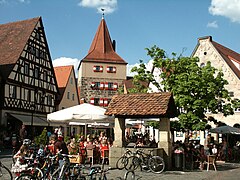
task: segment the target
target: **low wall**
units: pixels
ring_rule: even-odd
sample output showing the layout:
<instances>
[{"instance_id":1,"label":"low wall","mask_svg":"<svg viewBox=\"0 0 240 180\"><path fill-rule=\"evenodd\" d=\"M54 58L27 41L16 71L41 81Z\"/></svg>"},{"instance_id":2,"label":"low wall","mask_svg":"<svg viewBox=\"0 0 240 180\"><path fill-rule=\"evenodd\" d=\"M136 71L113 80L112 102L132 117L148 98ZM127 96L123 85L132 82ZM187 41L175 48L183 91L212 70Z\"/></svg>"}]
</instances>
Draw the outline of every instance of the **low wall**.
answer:
<instances>
[{"instance_id":1,"label":"low wall","mask_svg":"<svg viewBox=\"0 0 240 180\"><path fill-rule=\"evenodd\" d=\"M109 154L109 165L112 167L116 167L116 163L119 158L125 153L126 149L128 149L132 151L135 151L135 149L133 148L115 147L110 147ZM169 159L169 158L164 151L164 149L162 148L142 148L138 147L138 149L143 149L146 153L150 152L147 150L154 150L153 153L153 155L157 155L163 158L166 164L166 168L169 169L171 169L171 164L169 164L167 163L172 161L170 160Z\"/></svg>"}]
</instances>

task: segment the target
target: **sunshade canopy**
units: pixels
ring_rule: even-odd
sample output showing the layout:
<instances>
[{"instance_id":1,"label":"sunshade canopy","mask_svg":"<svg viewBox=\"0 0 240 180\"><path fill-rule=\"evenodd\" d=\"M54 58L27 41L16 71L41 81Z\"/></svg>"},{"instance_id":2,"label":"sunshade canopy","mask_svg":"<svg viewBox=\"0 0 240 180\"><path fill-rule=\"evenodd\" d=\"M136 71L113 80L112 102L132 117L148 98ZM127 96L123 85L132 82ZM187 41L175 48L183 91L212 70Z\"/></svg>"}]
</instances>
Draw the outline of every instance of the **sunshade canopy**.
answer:
<instances>
[{"instance_id":1,"label":"sunshade canopy","mask_svg":"<svg viewBox=\"0 0 240 180\"><path fill-rule=\"evenodd\" d=\"M240 128L237 128L226 125L227 126L222 126L210 129L210 132L214 133L225 134L240 134Z\"/></svg>"},{"instance_id":2,"label":"sunshade canopy","mask_svg":"<svg viewBox=\"0 0 240 180\"><path fill-rule=\"evenodd\" d=\"M107 110L101 107L92 105L87 103L83 103L83 104L78 105L55 112L47 115L47 120L51 122L69 122L89 123L100 122L98 121L104 122L108 122L109 119L113 119L103 113Z\"/></svg>"}]
</instances>

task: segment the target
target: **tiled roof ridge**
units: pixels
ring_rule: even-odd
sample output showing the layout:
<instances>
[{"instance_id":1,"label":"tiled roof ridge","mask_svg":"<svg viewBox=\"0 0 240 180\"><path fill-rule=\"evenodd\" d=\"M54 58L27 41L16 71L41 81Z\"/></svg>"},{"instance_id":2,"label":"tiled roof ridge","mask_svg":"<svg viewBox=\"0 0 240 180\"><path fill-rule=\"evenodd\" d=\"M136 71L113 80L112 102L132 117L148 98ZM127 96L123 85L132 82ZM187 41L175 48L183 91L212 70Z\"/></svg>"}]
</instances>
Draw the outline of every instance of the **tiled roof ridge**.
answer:
<instances>
[{"instance_id":1,"label":"tiled roof ridge","mask_svg":"<svg viewBox=\"0 0 240 180\"><path fill-rule=\"evenodd\" d=\"M213 44L216 49L220 52L226 55L227 56L231 57L232 58L239 63L240 63L240 54L234 51L229 48L218 43L214 41L212 41ZM228 51L229 53L229 54L227 53ZM223 50L225 51L222 51ZM233 55L230 55L231 54Z\"/></svg>"},{"instance_id":2,"label":"tiled roof ridge","mask_svg":"<svg viewBox=\"0 0 240 180\"><path fill-rule=\"evenodd\" d=\"M54 68L60 68L69 67L70 68L75 66L73 65L63 65L59 66L55 66Z\"/></svg>"},{"instance_id":3,"label":"tiled roof ridge","mask_svg":"<svg viewBox=\"0 0 240 180\"><path fill-rule=\"evenodd\" d=\"M112 44L111 38L105 21L106 20L102 19L96 33L91 45L91 46L88 53L90 54L92 52L97 48L99 47L96 47L98 42L97 39L102 37L98 37L102 35L104 38L103 37L103 42L100 43L103 43L103 53L105 53L109 51L114 51ZM108 45L108 48L111 48L109 49L107 49L107 45ZM105 44L107 43L109 44Z\"/></svg>"},{"instance_id":4,"label":"tiled roof ridge","mask_svg":"<svg viewBox=\"0 0 240 180\"><path fill-rule=\"evenodd\" d=\"M28 21L39 20L41 19L41 16L39 16L32 18L23 20L15 21L10 22L2 24L0 24L0 26L5 25L14 24L23 23Z\"/></svg>"},{"instance_id":5,"label":"tiled roof ridge","mask_svg":"<svg viewBox=\"0 0 240 180\"><path fill-rule=\"evenodd\" d=\"M105 19L102 19L99 25L96 33L92 42L89 50L87 55L81 60L84 61L88 61L101 62L107 61L115 63L122 63L127 64L115 51L112 42L111 37L106 24Z\"/></svg>"},{"instance_id":6,"label":"tiled roof ridge","mask_svg":"<svg viewBox=\"0 0 240 180\"><path fill-rule=\"evenodd\" d=\"M173 96L171 92L155 92L153 93L147 93L121 94L113 96L111 101L105 113L107 115L121 116L134 117L144 117L148 116L157 117L174 117L176 114L176 106L174 105L174 101Z\"/></svg>"}]
</instances>

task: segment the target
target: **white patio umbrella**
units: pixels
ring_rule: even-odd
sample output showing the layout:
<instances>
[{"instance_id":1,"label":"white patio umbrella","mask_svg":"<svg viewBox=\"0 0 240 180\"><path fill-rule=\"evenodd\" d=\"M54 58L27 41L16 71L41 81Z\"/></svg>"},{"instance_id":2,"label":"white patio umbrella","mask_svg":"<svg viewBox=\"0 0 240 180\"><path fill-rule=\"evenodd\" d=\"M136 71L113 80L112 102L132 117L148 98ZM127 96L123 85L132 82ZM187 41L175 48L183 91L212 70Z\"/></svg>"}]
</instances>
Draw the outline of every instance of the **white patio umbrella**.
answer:
<instances>
[{"instance_id":1,"label":"white patio umbrella","mask_svg":"<svg viewBox=\"0 0 240 180\"><path fill-rule=\"evenodd\" d=\"M85 134L86 136L86 132L87 124L95 123L108 123L113 121L113 117L111 117L103 114L105 113L106 109L105 109L101 107L92 105L87 103L84 103L79 105L64 109L47 115L47 120L51 122L55 122L72 123L84 123L85 127Z\"/></svg>"}]
</instances>

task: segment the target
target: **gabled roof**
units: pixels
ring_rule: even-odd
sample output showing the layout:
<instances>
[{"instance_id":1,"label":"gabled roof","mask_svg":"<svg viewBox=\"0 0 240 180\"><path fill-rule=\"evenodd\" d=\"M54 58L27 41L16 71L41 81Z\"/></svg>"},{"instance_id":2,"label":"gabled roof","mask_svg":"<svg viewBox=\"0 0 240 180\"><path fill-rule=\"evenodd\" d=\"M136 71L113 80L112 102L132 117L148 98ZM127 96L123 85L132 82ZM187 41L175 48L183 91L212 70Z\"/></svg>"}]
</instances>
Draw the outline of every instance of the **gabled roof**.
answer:
<instances>
[{"instance_id":1,"label":"gabled roof","mask_svg":"<svg viewBox=\"0 0 240 180\"><path fill-rule=\"evenodd\" d=\"M160 93L153 93L131 94L125 94L117 95L113 96L112 100L111 100L105 113L107 115L113 115L116 117L140 117L144 118L149 117L149 118L154 117L176 117L177 113L176 107L173 98L172 94L168 92L162 92Z\"/></svg>"},{"instance_id":2,"label":"gabled roof","mask_svg":"<svg viewBox=\"0 0 240 180\"><path fill-rule=\"evenodd\" d=\"M133 82L134 78L133 80L133 77L128 77L128 79L127 80L123 80L123 84L128 92L129 88L130 89L134 88L135 86ZM140 81L141 85L147 88L149 85L149 83L148 82Z\"/></svg>"},{"instance_id":3,"label":"gabled roof","mask_svg":"<svg viewBox=\"0 0 240 180\"><path fill-rule=\"evenodd\" d=\"M83 58L82 62L97 62L101 63L104 62L109 63L113 63L128 64L115 52L111 39L106 23L104 19L102 19L96 33L91 45L91 46L87 55L85 58Z\"/></svg>"},{"instance_id":4,"label":"gabled roof","mask_svg":"<svg viewBox=\"0 0 240 180\"><path fill-rule=\"evenodd\" d=\"M59 96L57 97L56 104L59 104L61 101L66 88L67 84L68 83L71 72L72 71L74 71L74 69L73 65L68 65L70 66L62 66L54 67L54 70L58 86L59 90Z\"/></svg>"},{"instance_id":5,"label":"gabled roof","mask_svg":"<svg viewBox=\"0 0 240 180\"><path fill-rule=\"evenodd\" d=\"M217 43L217 42L212 41L212 43L214 46L222 56L226 62L233 71L237 76L240 80L240 70L236 67L232 61L234 61L240 65L240 54L237 53L226 47L222 46L222 45Z\"/></svg>"},{"instance_id":6,"label":"gabled roof","mask_svg":"<svg viewBox=\"0 0 240 180\"><path fill-rule=\"evenodd\" d=\"M71 72L73 69L74 68L73 65L68 65L70 66L62 66L54 67L54 70L57 82L59 88L66 87L67 84L70 76Z\"/></svg>"},{"instance_id":7,"label":"gabled roof","mask_svg":"<svg viewBox=\"0 0 240 180\"><path fill-rule=\"evenodd\" d=\"M41 17L37 17L37 18L30 19L22 21L14 22L9 23L0 25L0 64L2 73L4 76L4 78L6 78L12 69L19 58L27 42L35 27L40 20L41 24Z\"/></svg>"},{"instance_id":8,"label":"gabled roof","mask_svg":"<svg viewBox=\"0 0 240 180\"><path fill-rule=\"evenodd\" d=\"M198 39L198 41L204 39L209 39L209 40L212 44L214 47L222 57L228 65L236 75L240 80L240 70L236 67L232 61L234 61L239 64L240 64L240 54L220 44L214 41L213 41L211 36L206 36ZM195 48L192 54L193 55L196 51L199 45L200 45L198 42L198 44Z\"/></svg>"},{"instance_id":9,"label":"gabled roof","mask_svg":"<svg viewBox=\"0 0 240 180\"><path fill-rule=\"evenodd\" d=\"M41 21L41 17L37 17L37 18L30 19L22 21L14 22L0 25L0 53L1 51L0 59L0 63L1 65L6 64L15 64L18 59L20 56L30 36L38 22Z\"/></svg>"}]
</instances>

